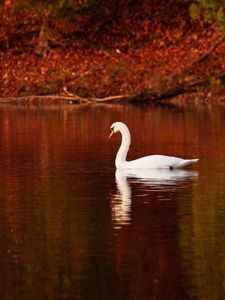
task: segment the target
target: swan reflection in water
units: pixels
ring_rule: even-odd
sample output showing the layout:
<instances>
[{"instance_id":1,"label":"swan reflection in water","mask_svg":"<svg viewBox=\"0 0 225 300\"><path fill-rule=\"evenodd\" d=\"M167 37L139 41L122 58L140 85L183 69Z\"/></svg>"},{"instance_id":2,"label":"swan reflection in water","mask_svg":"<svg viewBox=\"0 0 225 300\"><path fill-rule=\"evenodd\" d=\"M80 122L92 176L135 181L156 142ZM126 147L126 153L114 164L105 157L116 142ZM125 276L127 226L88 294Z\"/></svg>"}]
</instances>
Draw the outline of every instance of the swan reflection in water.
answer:
<instances>
[{"instance_id":1,"label":"swan reflection in water","mask_svg":"<svg viewBox=\"0 0 225 300\"><path fill-rule=\"evenodd\" d=\"M120 170L116 169L115 176L117 188L117 192L113 195L112 200L112 218L116 229L120 229L122 225L129 225L131 220L131 211L132 193L130 183L137 183L141 184L142 189L139 190L145 191L145 197L150 196L146 193L150 191L156 193L160 191L173 191L179 187L184 181L188 181L197 177L199 172L180 169L169 170L165 169L158 170L154 169L150 170ZM167 198L166 200L171 200ZM168 196L168 192L166 195Z\"/></svg>"}]
</instances>

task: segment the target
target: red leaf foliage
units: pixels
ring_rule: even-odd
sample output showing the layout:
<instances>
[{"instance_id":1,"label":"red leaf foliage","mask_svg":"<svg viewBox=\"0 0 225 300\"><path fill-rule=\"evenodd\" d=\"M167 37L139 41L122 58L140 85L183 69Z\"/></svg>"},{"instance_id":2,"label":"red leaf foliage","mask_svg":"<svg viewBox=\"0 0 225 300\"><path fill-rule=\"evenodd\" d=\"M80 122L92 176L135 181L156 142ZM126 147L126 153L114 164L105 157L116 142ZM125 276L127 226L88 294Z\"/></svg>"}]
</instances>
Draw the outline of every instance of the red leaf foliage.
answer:
<instances>
[{"instance_id":1,"label":"red leaf foliage","mask_svg":"<svg viewBox=\"0 0 225 300\"><path fill-rule=\"evenodd\" d=\"M217 32L198 21L192 21L189 16L187 2L181 0L153 1L116 1L110 0L102 3L94 13L84 16L79 16L74 20L68 20L57 18L50 20L49 33L49 47L46 57L40 57L36 55L34 49L37 44L40 27L38 16L34 11L17 14L10 13L1 19L0 42L0 97L17 96L36 94L61 94L65 89L70 92L82 96L102 97L115 94L135 94L145 89L160 90L185 69L207 51L218 39ZM204 64L196 65L188 76L200 77L204 75L219 72L225 69L224 46L222 43Z\"/></svg>"}]
</instances>

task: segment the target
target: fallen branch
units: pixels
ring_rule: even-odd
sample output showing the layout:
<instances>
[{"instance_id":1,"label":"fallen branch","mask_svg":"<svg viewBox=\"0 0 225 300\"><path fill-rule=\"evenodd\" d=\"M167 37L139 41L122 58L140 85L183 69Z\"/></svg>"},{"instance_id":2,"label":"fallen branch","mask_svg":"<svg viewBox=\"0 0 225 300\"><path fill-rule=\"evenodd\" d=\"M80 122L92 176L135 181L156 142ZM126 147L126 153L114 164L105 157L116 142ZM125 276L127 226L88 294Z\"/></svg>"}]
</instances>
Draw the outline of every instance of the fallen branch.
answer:
<instances>
[{"instance_id":1,"label":"fallen branch","mask_svg":"<svg viewBox=\"0 0 225 300\"><path fill-rule=\"evenodd\" d=\"M32 102L44 100L49 101L70 101L75 102L81 104L89 102L84 98L78 96L70 97L72 96L54 95L29 95L31 96L14 97L0 98L0 102L3 103L8 103L27 102Z\"/></svg>"},{"instance_id":2,"label":"fallen branch","mask_svg":"<svg viewBox=\"0 0 225 300\"><path fill-rule=\"evenodd\" d=\"M192 93L197 91L200 87L210 83L212 79L212 78L221 79L225 80L225 72L219 74L192 81L179 83L168 89L161 92L148 91L148 90L142 92L129 100L130 103L137 103L146 102L159 103L163 100L167 99L186 93Z\"/></svg>"},{"instance_id":3,"label":"fallen branch","mask_svg":"<svg viewBox=\"0 0 225 300\"><path fill-rule=\"evenodd\" d=\"M34 95L18 97L14 97L0 98L0 103L10 103L27 102L29 103L43 101L41 100L53 102L57 100L57 103L63 102L67 102L70 104L84 104L99 103L103 103L122 102L131 98L131 96L127 95L118 95L101 98L92 97L88 98L84 98L77 95L73 95L71 94L67 96L63 95Z\"/></svg>"},{"instance_id":4,"label":"fallen branch","mask_svg":"<svg viewBox=\"0 0 225 300\"><path fill-rule=\"evenodd\" d=\"M183 75L188 73L192 68L198 64L202 63L203 62L207 59L208 59L212 52L216 50L221 43L225 41L225 37L220 37L218 41L205 53L197 59L191 63L191 64L187 66L178 73L174 75L173 76L173 80L174 80L182 76Z\"/></svg>"},{"instance_id":5,"label":"fallen branch","mask_svg":"<svg viewBox=\"0 0 225 300\"><path fill-rule=\"evenodd\" d=\"M200 63L206 60L216 48L218 48L219 45L224 41L224 37L222 36L207 52L203 54L200 58L193 62L191 66L192 66L196 64Z\"/></svg>"},{"instance_id":6,"label":"fallen branch","mask_svg":"<svg viewBox=\"0 0 225 300\"><path fill-rule=\"evenodd\" d=\"M84 98L77 95L40 95L35 95L19 97L0 98L0 103L24 103L38 103L43 100L58 104L62 103L75 104L85 104L108 103L133 103L137 104L144 103L148 103L157 104L163 101L182 94L196 92L199 87L209 84L212 78L225 80L225 72L222 73L217 74L200 79L188 82L179 83L165 90L160 92L156 92L151 90L144 90L137 95L120 95L110 96L102 98L92 97L88 98Z\"/></svg>"},{"instance_id":7,"label":"fallen branch","mask_svg":"<svg viewBox=\"0 0 225 300\"><path fill-rule=\"evenodd\" d=\"M117 95L113 96L110 96L102 98L89 98L89 101L94 102L100 103L111 102L115 102L128 101L133 97L130 95Z\"/></svg>"}]
</instances>

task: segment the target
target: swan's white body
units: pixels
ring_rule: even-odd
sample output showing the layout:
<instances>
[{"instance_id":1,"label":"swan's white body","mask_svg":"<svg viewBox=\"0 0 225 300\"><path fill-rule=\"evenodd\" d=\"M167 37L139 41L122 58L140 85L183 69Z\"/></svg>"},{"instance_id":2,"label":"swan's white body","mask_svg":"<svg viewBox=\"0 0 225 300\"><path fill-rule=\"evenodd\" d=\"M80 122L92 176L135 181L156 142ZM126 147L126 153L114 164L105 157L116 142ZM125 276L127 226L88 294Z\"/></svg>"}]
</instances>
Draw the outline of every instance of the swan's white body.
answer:
<instances>
[{"instance_id":1,"label":"swan's white body","mask_svg":"<svg viewBox=\"0 0 225 300\"><path fill-rule=\"evenodd\" d=\"M198 161L198 159L184 159L177 157L161 155L153 155L142 157L138 159L130 161L126 161L127 154L130 146L131 140L130 133L128 127L124 123L120 122L114 122L110 128L111 132L110 137L111 137L113 133L120 132L122 136L122 141L119 149L116 156L115 165L117 169L166 169L181 168Z\"/></svg>"}]
</instances>

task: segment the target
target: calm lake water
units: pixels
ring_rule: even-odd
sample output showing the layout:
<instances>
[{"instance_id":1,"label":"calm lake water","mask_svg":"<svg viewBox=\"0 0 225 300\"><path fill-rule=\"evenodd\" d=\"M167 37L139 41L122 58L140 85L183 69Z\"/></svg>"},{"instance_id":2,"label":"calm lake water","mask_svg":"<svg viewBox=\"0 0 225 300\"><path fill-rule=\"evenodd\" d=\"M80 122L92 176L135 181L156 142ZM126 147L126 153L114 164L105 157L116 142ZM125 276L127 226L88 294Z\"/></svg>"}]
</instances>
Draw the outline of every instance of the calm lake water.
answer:
<instances>
[{"instance_id":1,"label":"calm lake water","mask_svg":"<svg viewBox=\"0 0 225 300\"><path fill-rule=\"evenodd\" d=\"M0 106L0 299L7 300L65 299L86 300L130 299L135 300L158 299L162 300L191 299L218 300L225 299L225 115L225 108L204 108L197 110L186 110L163 108L142 108L131 106L109 106L82 107L72 106L44 106L36 107ZM173 155L189 158L200 158L199 163L180 171L151 171L143 173L137 172L115 172L114 161L120 142L119 134L108 140L109 128L114 121L123 121L129 126L132 136L132 144L129 154L129 159L155 153Z\"/></svg>"}]
</instances>

